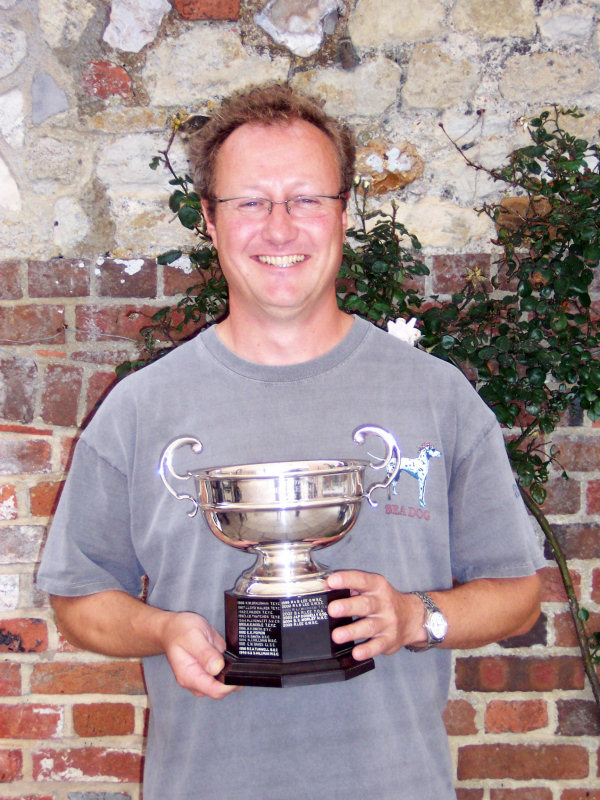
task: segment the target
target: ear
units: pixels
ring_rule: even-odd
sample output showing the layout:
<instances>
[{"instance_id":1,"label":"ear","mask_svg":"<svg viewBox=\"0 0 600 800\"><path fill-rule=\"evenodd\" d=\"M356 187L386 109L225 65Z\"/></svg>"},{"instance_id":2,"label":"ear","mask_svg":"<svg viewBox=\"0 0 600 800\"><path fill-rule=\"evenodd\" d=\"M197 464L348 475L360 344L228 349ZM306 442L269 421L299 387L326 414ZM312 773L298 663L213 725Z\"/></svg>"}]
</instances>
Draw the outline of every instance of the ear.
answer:
<instances>
[{"instance_id":1,"label":"ear","mask_svg":"<svg viewBox=\"0 0 600 800\"><path fill-rule=\"evenodd\" d=\"M202 210L206 223L207 231L212 240L214 247L218 249L217 236L216 228L214 222L214 214L212 218L209 210L207 201L203 198L201 201Z\"/></svg>"}]
</instances>

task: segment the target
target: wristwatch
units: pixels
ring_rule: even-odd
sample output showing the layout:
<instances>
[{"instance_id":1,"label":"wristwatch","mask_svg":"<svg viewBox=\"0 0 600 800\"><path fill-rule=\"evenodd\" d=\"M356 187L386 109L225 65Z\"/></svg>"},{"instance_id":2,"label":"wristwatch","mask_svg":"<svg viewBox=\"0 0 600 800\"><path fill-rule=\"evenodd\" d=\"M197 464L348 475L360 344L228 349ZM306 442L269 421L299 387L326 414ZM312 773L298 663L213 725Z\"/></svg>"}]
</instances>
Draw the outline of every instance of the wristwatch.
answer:
<instances>
[{"instance_id":1,"label":"wristwatch","mask_svg":"<svg viewBox=\"0 0 600 800\"><path fill-rule=\"evenodd\" d=\"M447 621L440 609L429 595L420 591L415 591L410 593L419 597L423 603L425 608L425 617L424 626L427 636L427 643L422 645L407 645L405 648L412 652L421 652L429 649L442 643L446 635L448 627Z\"/></svg>"}]
</instances>

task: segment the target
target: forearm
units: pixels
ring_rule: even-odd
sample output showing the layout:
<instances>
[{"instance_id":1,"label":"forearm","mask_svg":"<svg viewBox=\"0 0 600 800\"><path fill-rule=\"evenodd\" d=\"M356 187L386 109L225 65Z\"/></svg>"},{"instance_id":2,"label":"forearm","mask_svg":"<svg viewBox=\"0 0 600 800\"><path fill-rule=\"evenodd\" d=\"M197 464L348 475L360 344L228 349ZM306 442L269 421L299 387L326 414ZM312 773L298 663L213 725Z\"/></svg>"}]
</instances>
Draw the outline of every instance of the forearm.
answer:
<instances>
[{"instance_id":1,"label":"forearm","mask_svg":"<svg viewBox=\"0 0 600 800\"><path fill-rule=\"evenodd\" d=\"M122 591L105 591L91 595L78 597L52 597L52 604L59 630L71 643L80 648L107 655L123 657L140 657L164 653L164 629L172 613L150 606Z\"/></svg>"},{"instance_id":2,"label":"forearm","mask_svg":"<svg viewBox=\"0 0 600 800\"><path fill-rule=\"evenodd\" d=\"M446 591L433 591L427 592L443 612L448 622L448 631L442 647L462 649L474 648L528 631L539 617L540 609L539 601L540 583L538 574L522 578L500 579L482 579L473 581Z\"/></svg>"},{"instance_id":3,"label":"forearm","mask_svg":"<svg viewBox=\"0 0 600 800\"><path fill-rule=\"evenodd\" d=\"M364 640L353 649L354 658L361 660L383 653L390 654L407 645L418 646L426 643L427 635L424 627L425 611L421 598L411 593L399 592L381 575L356 571L341 571L328 576L328 584L331 589L349 589L352 597L333 601L328 607L332 617L355 617L355 622L334 629L332 636L334 641L340 644L353 640ZM444 591L437 591L423 587L442 611L448 623L448 630L442 646L448 648L473 648L529 630L539 615L539 579L538 574L522 578L476 580Z\"/></svg>"}]
</instances>

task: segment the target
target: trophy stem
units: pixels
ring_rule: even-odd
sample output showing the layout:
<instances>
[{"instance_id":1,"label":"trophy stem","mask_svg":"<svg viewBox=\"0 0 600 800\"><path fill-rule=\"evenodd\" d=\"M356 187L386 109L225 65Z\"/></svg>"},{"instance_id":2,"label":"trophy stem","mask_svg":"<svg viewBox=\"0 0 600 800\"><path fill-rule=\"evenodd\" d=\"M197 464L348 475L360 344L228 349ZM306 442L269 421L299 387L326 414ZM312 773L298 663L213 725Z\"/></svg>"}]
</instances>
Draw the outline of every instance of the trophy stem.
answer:
<instances>
[{"instance_id":1,"label":"trophy stem","mask_svg":"<svg viewBox=\"0 0 600 800\"><path fill-rule=\"evenodd\" d=\"M286 597L327 592L326 578L330 573L329 568L317 562L314 558L311 551L315 546L314 542L293 541L268 544L263 543L254 545L248 550L257 556L255 563L240 575L231 591L237 596Z\"/></svg>"}]
</instances>

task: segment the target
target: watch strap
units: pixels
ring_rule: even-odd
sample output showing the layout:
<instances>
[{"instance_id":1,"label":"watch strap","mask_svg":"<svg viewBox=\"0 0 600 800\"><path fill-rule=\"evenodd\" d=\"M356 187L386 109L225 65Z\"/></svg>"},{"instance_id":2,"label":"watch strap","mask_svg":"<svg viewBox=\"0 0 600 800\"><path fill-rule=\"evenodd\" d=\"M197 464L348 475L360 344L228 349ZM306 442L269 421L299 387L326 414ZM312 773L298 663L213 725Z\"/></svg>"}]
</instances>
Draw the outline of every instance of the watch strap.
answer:
<instances>
[{"instance_id":1,"label":"watch strap","mask_svg":"<svg viewBox=\"0 0 600 800\"><path fill-rule=\"evenodd\" d=\"M427 625L428 618L433 613L439 613L443 618L443 614L431 597L427 593L420 591L413 591L409 593L416 595L422 602L426 611L426 617L424 626L427 636L427 642L422 645L406 645L406 649L412 652L422 652L434 647L444 641L433 638Z\"/></svg>"}]
</instances>

